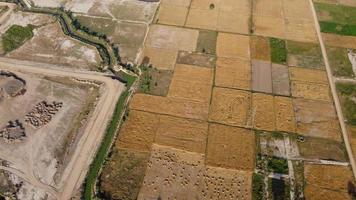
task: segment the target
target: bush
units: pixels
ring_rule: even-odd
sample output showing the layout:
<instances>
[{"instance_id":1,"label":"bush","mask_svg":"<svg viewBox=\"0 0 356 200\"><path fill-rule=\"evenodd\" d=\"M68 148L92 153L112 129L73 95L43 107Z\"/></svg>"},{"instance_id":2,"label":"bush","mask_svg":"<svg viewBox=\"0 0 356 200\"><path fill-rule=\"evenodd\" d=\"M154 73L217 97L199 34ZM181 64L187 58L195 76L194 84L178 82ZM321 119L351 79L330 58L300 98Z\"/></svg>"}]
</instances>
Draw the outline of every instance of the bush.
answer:
<instances>
[{"instance_id":1,"label":"bush","mask_svg":"<svg viewBox=\"0 0 356 200\"><path fill-rule=\"evenodd\" d=\"M281 158L273 157L268 159L268 166L267 166L269 171L276 173L284 174L288 174L288 165L287 160Z\"/></svg>"},{"instance_id":2,"label":"bush","mask_svg":"<svg viewBox=\"0 0 356 200\"><path fill-rule=\"evenodd\" d=\"M3 49L4 47L5 52L10 52L15 49L19 47L25 43L25 42L33 37L33 26L29 25L25 27L17 25L13 25L6 31L2 37Z\"/></svg>"},{"instance_id":3,"label":"bush","mask_svg":"<svg viewBox=\"0 0 356 200\"><path fill-rule=\"evenodd\" d=\"M264 196L264 177L262 175L254 173L252 179L252 199L255 200L262 200Z\"/></svg>"}]
</instances>

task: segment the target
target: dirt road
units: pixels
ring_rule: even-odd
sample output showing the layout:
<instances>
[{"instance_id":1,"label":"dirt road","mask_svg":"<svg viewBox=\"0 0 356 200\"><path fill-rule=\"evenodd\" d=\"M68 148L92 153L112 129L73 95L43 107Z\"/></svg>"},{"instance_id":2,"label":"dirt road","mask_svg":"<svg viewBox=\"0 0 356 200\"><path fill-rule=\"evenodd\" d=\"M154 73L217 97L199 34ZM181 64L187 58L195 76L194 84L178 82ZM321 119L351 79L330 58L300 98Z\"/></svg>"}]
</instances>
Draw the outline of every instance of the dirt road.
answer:
<instances>
[{"instance_id":1,"label":"dirt road","mask_svg":"<svg viewBox=\"0 0 356 200\"><path fill-rule=\"evenodd\" d=\"M310 6L313 14L315 29L316 29L321 48L325 64L329 82L331 90L332 95L336 109L337 114L341 128L342 132L343 139L345 143L346 148L350 163L354 176L355 179L356 177L356 168L355 161L351 147L345 123L344 117L343 115L341 106L340 101L337 94L334 77L333 77L328 58L325 46L320 29L319 21L318 20L314 5L312 0L309 0Z\"/></svg>"},{"instance_id":2,"label":"dirt road","mask_svg":"<svg viewBox=\"0 0 356 200\"><path fill-rule=\"evenodd\" d=\"M88 120L87 125L83 134L79 141L71 160L64 170L61 180L57 189L56 194L53 194L53 190L47 191L58 199L67 200L71 198L81 185L84 179L89 166L100 144L105 132L107 124L111 118L120 95L124 89L124 85L123 84L108 77L101 73L95 72L90 72L70 69L63 67L56 67L49 64L37 63L26 61L21 61L5 58L0 58L0 68L4 69L43 74L53 76L68 77L72 77L80 79L98 81L104 83L104 90L91 116ZM30 183L37 185L39 180L35 180L29 175Z\"/></svg>"}]
</instances>

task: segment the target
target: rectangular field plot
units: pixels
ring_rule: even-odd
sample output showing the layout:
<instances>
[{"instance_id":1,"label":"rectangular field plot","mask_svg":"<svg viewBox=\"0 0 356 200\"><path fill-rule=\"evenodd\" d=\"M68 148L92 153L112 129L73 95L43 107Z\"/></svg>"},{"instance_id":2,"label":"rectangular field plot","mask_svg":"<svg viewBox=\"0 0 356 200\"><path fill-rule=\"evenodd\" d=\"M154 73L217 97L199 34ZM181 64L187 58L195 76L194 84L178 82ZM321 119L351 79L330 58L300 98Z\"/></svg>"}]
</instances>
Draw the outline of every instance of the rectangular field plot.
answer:
<instances>
[{"instance_id":1,"label":"rectangular field plot","mask_svg":"<svg viewBox=\"0 0 356 200\"><path fill-rule=\"evenodd\" d=\"M175 69L169 91L167 96L178 99L185 99L190 101L194 101L204 103L210 102L211 93L213 82L213 70L209 68L205 68L197 66L177 64Z\"/></svg>"},{"instance_id":2,"label":"rectangular field plot","mask_svg":"<svg viewBox=\"0 0 356 200\"><path fill-rule=\"evenodd\" d=\"M215 67L216 61L216 60L215 56L207 54L201 53L191 52L183 51L179 51L178 56L176 63L179 64L191 65L203 67L211 68Z\"/></svg>"},{"instance_id":3,"label":"rectangular field plot","mask_svg":"<svg viewBox=\"0 0 356 200\"><path fill-rule=\"evenodd\" d=\"M293 97L298 97L306 99L315 100L326 101L331 102L332 100L330 94L329 84L321 84L305 82L296 81L292 81L291 86L291 92Z\"/></svg>"},{"instance_id":4,"label":"rectangular field plot","mask_svg":"<svg viewBox=\"0 0 356 200\"><path fill-rule=\"evenodd\" d=\"M211 103L209 119L211 121L237 126L249 126L249 122L251 115L251 93L249 92L242 91L230 89L222 88L215 87L213 91L212 103Z\"/></svg>"},{"instance_id":5,"label":"rectangular field plot","mask_svg":"<svg viewBox=\"0 0 356 200\"><path fill-rule=\"evenodd\" d=\"M293 81L299 81L313 83L328 84L328 80L327 76L326 71L310 69L297 67L290 67L289 70L290 76L290 80Z\"/></svg>"},{"instance_id":6,"label":"rectangular field plot","mask_svg":"<svg viewBox=\"0 0 356 200\"><path fill-rule=\"evenodd\" d=\"M148 34L146 44L147 47L156 48L176 50L195 51L199 34L199 31L197 30L188 29L169 26L159 25L152 25Z\"/></svg>"},{"instance_id":7,"label":"rectangular field plot","mask_svg":"<svg viewBox=\"0 0 356 200\"><path fill-rule=\"evenodd\" d=\"M319 197L324 197L324 199L330 199L333 197L339 199L343 197L342 199L351 199L351 196L348 196L347 191L348 193L348 183L353 181L353 176L352 172L348 166L323 165L311 164L306 164L304 173L306 182L306 198L316 197L320 195L317 199L323 199Z\"/></svg>"},{"instance_id":8,"label":"rectangular field plot","mask_svg":"<svg viewBox=\"0 0 356 200\"><path fill-rule=\"evenodd\" d=\"M157 23L170 25L183 26L185 23L189 8L188 10L189 3L188 5L175 5L168 3L166 3L163 1L160 6L158 12L156 19L155 17L155 22Z\"/></svg>"},{"instance_id":9,"label":"rectangular field plot","mask_svg":"<svg viewBox=\"0 0 356 200\"><path fill-rule=\"evenodd\" d=\"M245 59L249 59L250 57L250 50L249 46L250 41L248 36L240 35L225 33L220 33L218 34L217 43L217 56L219 57L238 58Z\"/></svg>"},{"instance_id":10,"label":"rectangular field plot","mask_svg":"<svg viewBox=\"0 0 356 200\"><path fill-rule=\"evenodd\" d=\"M177 58L178 50L166 49L150 47L146 47L144 50L144 56L149 64L150 64L154 67L161 70L174 70L175 63Z\"/></svg>"},{"instance_id":11,"label":"rectangular field plot","mask_svg":"<svg viewBox=\"0 0 356 200\"><path fill-rule=\"evenodd\" d=\"M204 167L204 154L193 153L158 145L154 145L150 160L150 164L147 168L146 173L138 198L139 200L150 199L190 199L194 197L198 199L219 199L223 200L236 199L247 200L251 198L251 188L252 176L251 172L247 172L213 167Z\"/></svg>"},{"instance_id":12,"label":"rectangular field plot","mask_svg":"<svg viewBox=\"0 0 356 200\"><path fill-rule=\"evenodd\" d=\"M253 93L252 96L252 103L253 123L253 127L260 130L274 131L275 129L275 116L274 111L275 113L274 106L274 98L273 96L260 93Z\"/></svg>"},{"instance_id":13,"label":"rectangular field plot","mask_svg":"<svg viewBox=\"0 0 356 200\"><path fill-rule=\"evenodd\" d=\"M296 120L297 126L297 133L308 136L316 137L325 138L331 139L339 141L341 140L341 134L339 125L333 104L328 102L307 100L301 99L294 99L293 101Z\"/></svg>"},{"instance_id":14,"label":"rectangular field plot","mask_svg":"<svg viewBox=\"0 0 356 200\"><path fill-rule=\"evenodd\" d=\"M270 48L269 39L264 37L256 36L252 36L250 39L251 55L251 59L267 61L271 61L271 52Z\"/></svg>"},{"instance_id":15,"label":"rectangular field plot","mask_svg":"<svg viewBox=\"0 0 356 200\"><path fill-rule=\"evenodd\" d=\"M275 64L272 64L272 84L273 94L286 96L290 96L290 82L288 68L287 66Z\"/></svg>"},{"instance_id":16,"label":"rectangular field plot","mask_svg":"<svg viewBox=\"0 0 356 200\"><path fill-rule=\"evenodd\" d=\"M294 132L296 131L296 120L294 115L292 99L291 98L283 97L275 97L275 102L274 102L276 125L276 129L277 131Z\"/></svg>"},{"instance_id":17,"label":"rectangular field plot","mask_svg":"<svg viewBox=\"0 0 356 200\"><path fill-rule=\"evenodd\" d=\"M157 144L169 146L180 149L200 153L205 153L206 141L207 139L208 123L194 120L189 120L180 118L172 117L161 115L159 123L157 130L155 141Z\"/></svg>"},{"instance_id":18,"label":"rectangular field plot","mask_svg":"<svg viewBox=\"0 0 356 200\"><path fill-rule=\"evenodd\" d=\"M255 135L251 130L240 128L221 125L215 124L209 124L209 131L207 149L206 161L207 165L219 167L235 169L242 170L247 170L251 171L254 169L255 155Z\"/></svg>"},{"instance_id":19,"label":"rectangular field plot","mask_svg":"<svg viewBox=\"0 0 356 200\"><path fill-rule=\"evenodd\" d=\"M252 63L252 90L254 91L268 93L272 93L272 74L271 63L257 60L253 60Z\"/></svg>"},{"instance_id":20,"label":"rectangular field plot","mask_svg":"<svg viewBox=\"0 0 356 200\"><path fill-rule=\"evenodd\" d=\"M135 94L130 105L131 110L132 109L161 114L165 114L180 117L195 119L207 120L208 116L209 105L199 102L174 98L155 96L143 94Z\"/></svg>"},{"instance_id":21,"label":"rectangular field plot","mask_svg":"<svg viewBox=\"0 0 356 200\"><path fill-rule=\"evenodd\" d=\"M156 131L158 127L159 118L158 115L148 113L139 111L131 110L128 119L124 124L120 131L118 139L115 145L120 148L130 149L138 151L144 151L149 152L154 141Z\"/></svg>"},{"instance_id":22,"label":"rectangular field plot","mask_svg":"<svg viewBox=\"0 0 356 200\"><path fill-rule=\"evenodd\" d=\"M246 60L229 58L218 58L217 60L215 76L215 84L216 86L233 88L240 89L250 90L251 88L251 67L250 63Z\"/></svg>"}]
</instances>

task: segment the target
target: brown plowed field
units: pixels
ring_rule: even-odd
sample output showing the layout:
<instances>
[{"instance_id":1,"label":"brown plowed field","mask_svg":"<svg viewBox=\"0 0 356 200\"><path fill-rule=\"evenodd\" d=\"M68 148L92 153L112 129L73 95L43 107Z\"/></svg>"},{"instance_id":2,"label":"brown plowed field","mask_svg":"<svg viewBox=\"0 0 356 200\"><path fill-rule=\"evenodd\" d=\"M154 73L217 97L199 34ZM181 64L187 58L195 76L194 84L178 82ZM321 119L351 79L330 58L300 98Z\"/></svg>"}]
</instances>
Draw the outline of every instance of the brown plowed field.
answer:
<instances>
[{"instance_id":1,"label":"brown plowed field","mask_svg":"<svg viewBox=\"0 0 356 200\"><path fill-rule=\"evenodd\" d=\"M249 120L251 116L251 93L249 92L230 89L222 88L217 88L217 87L213 89L213 93L212 102L210 108L210 112L209 119L212 121L226 124L230 125L241 126L248 126Z\"/></svg>"},{"instance_id":2,"label":"brown plowed field","mask_svg":"<svg viewBox=\"0 0 356 200\"><path fill-rule=\"evenodd\" d=\"M256 36L252 36L250 40L251 52L251 59L261 60L265 61L269 61L271 60L271 56L269 40L268 38Z\"/></svg>"},{"instance_id":3,"label":"brown plowed field","mask_svg":"<svg viewBox=\"0 0 356 200\"><path fill-rule=\"evenodd\" d=\"M219 167L230 168L234 169L243 170L253 171L254 167L255 155L255 135L251 130L240 128L222 125L214 124L210 124L209 129L206 160L207 165Z\"/></svg>"}]
</instances>

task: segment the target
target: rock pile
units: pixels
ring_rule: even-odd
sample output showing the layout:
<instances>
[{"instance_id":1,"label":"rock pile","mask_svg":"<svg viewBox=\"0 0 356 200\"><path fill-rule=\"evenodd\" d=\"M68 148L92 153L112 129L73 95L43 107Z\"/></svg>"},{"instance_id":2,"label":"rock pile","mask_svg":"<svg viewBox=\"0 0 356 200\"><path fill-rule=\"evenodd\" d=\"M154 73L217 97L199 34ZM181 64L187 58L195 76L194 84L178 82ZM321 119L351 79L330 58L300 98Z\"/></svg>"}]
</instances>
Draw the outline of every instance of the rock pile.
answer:
<instances>
[{"instance_id":1,"label":"rock pile","mask_svg":"<svg viewBox=\"0 0 356 200\"><path fill-rule=\"evenodd\" d=\"M52 118L59 110L63 105L63 103L61 102L57 102L47 103L46 101L42 101L36 105L34 109L25 116L25 121L33 126L33 127L38 128L47 124L52 120Z\"/></svg>"},{"instance_id":2,"label":"rock pile","mask_svg":"<svg viewBox=\"0 0 356 200\"><path fill-rule=\"evenodd\" d=\"M6 126L0 130L0 138L2 138L7 142L9 143L18 141L22 141L26 136L25 129L22 124L17 120L13 121L9 121L7 126Z\"/></svg>"}]
</instances>

